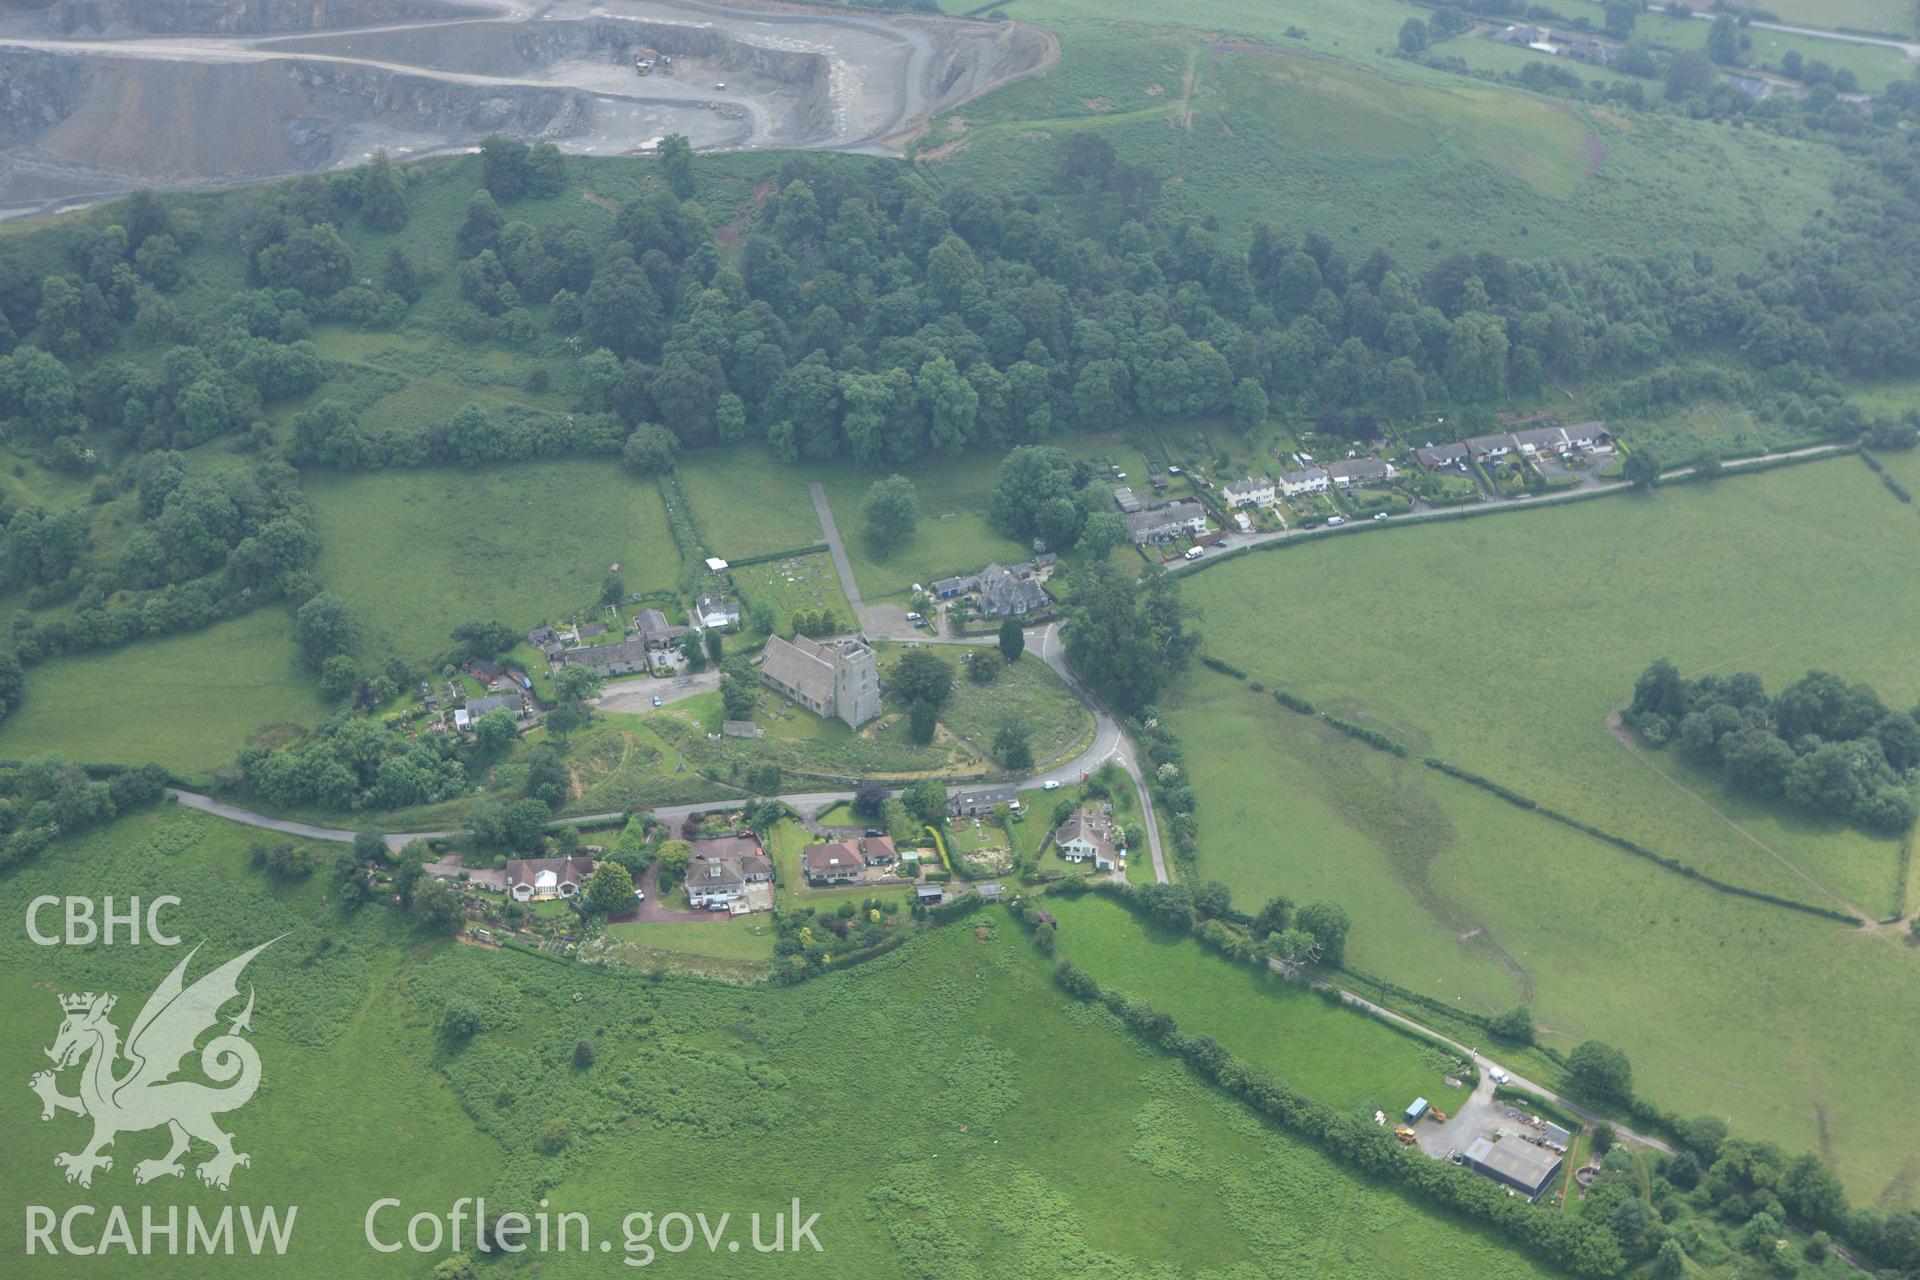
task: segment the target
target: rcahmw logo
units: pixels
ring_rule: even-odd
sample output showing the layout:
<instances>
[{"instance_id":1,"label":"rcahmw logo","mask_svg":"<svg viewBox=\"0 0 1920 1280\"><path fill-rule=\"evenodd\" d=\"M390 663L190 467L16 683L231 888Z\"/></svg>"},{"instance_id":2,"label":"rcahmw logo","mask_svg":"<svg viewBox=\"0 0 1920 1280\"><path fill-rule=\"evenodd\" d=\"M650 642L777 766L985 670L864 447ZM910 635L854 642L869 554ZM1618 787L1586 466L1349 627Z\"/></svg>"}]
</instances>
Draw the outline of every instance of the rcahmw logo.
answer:
<instances>
[{"instance_id":1,"label":"rcahmw logo","mask_svg":"<svg viewBox=\"0 0 1920 1280\"><path fill-rule=\"evenodd\" d=\"M180 1077L202 1036L221 1022L221 1010L238 998L241 972L277 938L232 959L187 986L184 977L198 947L184 958L150 996L128 1030L124 1043L111 1017L117 997L102 992L60 996L64 1019L48 1055L54 1068L36 1073L28 1084L41 1099L43 1121L67 1112L93 1121L92 1137L77 1151L57 1154L53 1160L70 1182L89 1189L96 1175L111 1173L115 1160L105 1152L120 1136L164 1127L170 1142L164 1154L133 1164L135 1183L185 1175L183 1160L197 1142L213 1150L194 1172L209 1187L227 1190L237 1168L252 1163L215 1119L248 1103L259 1087L262 1063L247 1039L255 1001L249 984L244 1007L196 1052L203 1081ZM129 1253L234 1252L236 1244L250 1252L285 1252L298 1209L240 1209L241 1235L236 1239L232 1206L210 1216L189 1205L184 1226L176 1207L141 1208L138 1231L124 1207L76 1205L59 1214L48 1206L27 1206L27 1251L85 1255L121 1250ZM60 1075L77 1068L77 1092L71 1096L60 1091Z\"/></svg>"}]
</instances>

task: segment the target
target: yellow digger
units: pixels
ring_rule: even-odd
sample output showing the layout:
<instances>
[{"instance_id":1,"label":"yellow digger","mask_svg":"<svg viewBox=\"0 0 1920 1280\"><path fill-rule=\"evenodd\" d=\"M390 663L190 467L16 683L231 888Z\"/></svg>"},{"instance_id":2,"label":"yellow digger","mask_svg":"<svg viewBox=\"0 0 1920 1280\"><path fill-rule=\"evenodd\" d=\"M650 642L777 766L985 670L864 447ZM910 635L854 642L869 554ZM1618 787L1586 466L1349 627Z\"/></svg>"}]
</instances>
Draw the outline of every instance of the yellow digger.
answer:
<instances>
[{"instance_id":1,"label":"yellow digger","mask_svg":"<svg viewBox=\"0 0 1920 1280\"><path fill-rule=\"evenodd\" d=\"M1414 1129L1408 1126L1401 1126L1394 1129L1395 1137L1404 1144L1412 1145L1418 1140Z\"/></svg>"}]
</instances>

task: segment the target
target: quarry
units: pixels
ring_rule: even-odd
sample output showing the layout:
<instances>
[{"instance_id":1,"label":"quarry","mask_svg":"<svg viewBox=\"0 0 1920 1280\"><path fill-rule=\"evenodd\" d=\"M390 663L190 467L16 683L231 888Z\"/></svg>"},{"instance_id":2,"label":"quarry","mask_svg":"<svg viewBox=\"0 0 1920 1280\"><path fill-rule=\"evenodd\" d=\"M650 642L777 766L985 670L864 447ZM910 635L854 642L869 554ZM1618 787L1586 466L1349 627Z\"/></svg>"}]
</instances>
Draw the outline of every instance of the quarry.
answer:
<instances>
[{"instance_id":1,"label":"quarry","mask_svg":"<svg viewBox=\"0 0 1920 1280\"><path fill-rule=\"evenodd\" d=\"M930 115L1053 64L1058 49L1051 35L1025 24L733 0L568 0L467 5L436 0L54 0L0 15L0 216L15 217L76 206L135 189L215 186L358 164L380 147L399 158L472 147L489 134L552 142L569 152L602 155L644 154L668 134L684 134L696 149L805 148L897 153Z\"/></svg>"}]
</instances>

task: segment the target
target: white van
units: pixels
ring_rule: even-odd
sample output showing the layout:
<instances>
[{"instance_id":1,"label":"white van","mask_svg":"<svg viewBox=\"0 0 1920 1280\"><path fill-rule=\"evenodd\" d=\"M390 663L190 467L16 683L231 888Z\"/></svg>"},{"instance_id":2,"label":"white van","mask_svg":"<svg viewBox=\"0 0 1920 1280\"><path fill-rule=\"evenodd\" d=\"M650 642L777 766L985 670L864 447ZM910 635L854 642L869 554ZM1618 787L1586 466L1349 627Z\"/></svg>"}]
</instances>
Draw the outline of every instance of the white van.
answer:
<instances>
[{"instance_id":1,"label":"white van","mask_svg":"<svg viewBox=\"0 0 1920 1280\"><path fill-rule=\"evenodd\" d=\"M1184 553L1184 559L1191 561L1200 558L1204 552L1204 548L1199 546L1194 546Z\"/></svg>"}]
</instances>

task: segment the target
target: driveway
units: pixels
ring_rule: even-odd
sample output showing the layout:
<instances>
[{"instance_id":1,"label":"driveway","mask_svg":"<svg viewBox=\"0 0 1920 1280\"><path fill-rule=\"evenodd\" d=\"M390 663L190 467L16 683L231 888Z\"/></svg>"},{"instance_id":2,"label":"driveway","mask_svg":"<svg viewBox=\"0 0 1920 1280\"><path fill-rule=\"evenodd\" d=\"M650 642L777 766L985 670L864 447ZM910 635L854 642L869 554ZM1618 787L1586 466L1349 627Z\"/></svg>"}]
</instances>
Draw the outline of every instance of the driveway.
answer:
<instances>
[{"instance_id":1,"label":"driveway","mask_svg":"<svg viewBox=\"0 0 1920 1280\"><path fill-rule=\"evenodd\" d=\"M720 677L718 668L702 672L665 678L646 677L606 683L593 705L604 711L627 713L641 713L653 709L653 699L657 697L663 706L718 688Z\"/></svg>"},{"instance_id":2,"label":"driveway","mask_svg":"<svg viewBox=\"0 0 1920 1280\"><path fill-rule=\"evenodd\" d=\"M637 903L634 908L610 916L611 923L724 923L731 918L728 912L697 911L683 907L676 908L663 900L658 888L658 864L648 866L636 882L636 887L645 893L645 899ZM685 902L677 888L672 896Z\"/></svg>"}]
</instances>

